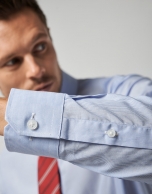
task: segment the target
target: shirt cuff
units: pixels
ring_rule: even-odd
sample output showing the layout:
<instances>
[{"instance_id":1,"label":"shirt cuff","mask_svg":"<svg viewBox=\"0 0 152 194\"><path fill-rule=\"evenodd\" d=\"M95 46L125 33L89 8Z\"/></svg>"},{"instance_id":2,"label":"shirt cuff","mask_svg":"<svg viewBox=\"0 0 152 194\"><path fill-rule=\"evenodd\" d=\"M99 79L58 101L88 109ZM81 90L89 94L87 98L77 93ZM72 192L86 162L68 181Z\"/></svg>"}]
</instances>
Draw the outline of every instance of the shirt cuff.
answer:
<instances>
[{"instance_id":1,"label":"shirt cuff","mask_svg":"<svg viewBox=\"0 0 152 194\"><path fill-rule=\"evenodd\" d=\"M21 152L23 153L39 155L52 156L58 157L58 151L59 141L61 130L63 110L63 106L64 102L65 94L46 92L29 91L25 90L12 89L9 96L6 112L5 118L8 124L5 128L4 135L6 146L9 151ZM36 130L31 130L27 123L30 120L33 113L34 113L34 119L38 124Z\"/></svg>"}]
</instances>

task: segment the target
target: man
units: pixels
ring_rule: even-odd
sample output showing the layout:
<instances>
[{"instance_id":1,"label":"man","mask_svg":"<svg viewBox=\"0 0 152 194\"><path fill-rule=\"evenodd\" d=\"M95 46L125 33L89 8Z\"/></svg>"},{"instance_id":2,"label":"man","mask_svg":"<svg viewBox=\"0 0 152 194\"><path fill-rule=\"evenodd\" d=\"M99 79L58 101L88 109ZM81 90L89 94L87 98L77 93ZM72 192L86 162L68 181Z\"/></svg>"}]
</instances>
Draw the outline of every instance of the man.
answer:
<instances>
[{"instance_id":1,"label":"man","mask_svg":"<svg viewBox=\"0 0 152 194\"><path fill-rule=\"evenodd\" d=\"M49 32L44 15L34 0L8 0L0 3L0 87L5 97L9 97L8 104L6 99L1 99L0 104L1 111L0 134L4 136L7 149L12 152L20 152L25 154L9 153L6 149L2 154L0 160L0 191L7 194L12 193L18 194L31 193L38 193L37 171L38 157L32 155L52 157L60 159L58 162L61 180L61 191L55 191L51 193L80 194L90 194L94 193L115 194L148 194L152 193L152 188L150 184L152 181L152 164L151 160L152 150L152 146L151 142L152 136L152 124L151 120L152 114L152 82L150 79L141 77L137 75L123 76L118 76L110 78L103 78L83 80L77 80L73 78L61 71L57 61L57 58ZM4 119L6 105L7 103L6 117L6 122ZM51 186L50 181L47 186Z\"/></svg>"}]
</instances>

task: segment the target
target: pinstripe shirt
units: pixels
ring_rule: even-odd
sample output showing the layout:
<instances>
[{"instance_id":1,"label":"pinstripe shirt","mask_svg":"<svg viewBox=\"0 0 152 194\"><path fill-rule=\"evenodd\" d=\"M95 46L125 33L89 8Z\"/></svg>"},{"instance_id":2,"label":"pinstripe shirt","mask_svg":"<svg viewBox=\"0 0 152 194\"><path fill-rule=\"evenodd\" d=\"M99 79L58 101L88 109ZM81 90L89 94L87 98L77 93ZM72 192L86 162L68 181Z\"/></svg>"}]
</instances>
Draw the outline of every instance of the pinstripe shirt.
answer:
<instances>
[{"instance_id":1,"label":"pinstripe shirt","mask_svg":"<svg viewBox=\"0 0 152 194\"><path fill-rule=\"evenodd\" d=\"M5 128L5 142L6 146L9 151L22 153L31 155L26 155L15 153L10 153L12 159L8 160L9 155L7 150L4 151L0 159L4 169L0 168L0 187L2 194L11 192L16 194L21 193L37 193L36 181L34 180L32 185L28 188L24 187L31 178L29 173L28 176L29 180L27 182L25 177L18 182L13 179L10 185L8 178L10 166L14 164L17 179L21 179L22 176L19 169L25 174L32 171L34 165L34 161L37 161L37 157L32 155L40 155L57 158L59 165L61 177L62 190L63 194L90 194L94 193L115 194L148 194L152 193L152 188L150 184L152 183L152 142L151 144L152 135L152 80L137 75L121 76L117 76L109 78L99 78L93 79L77 80L64 73L61 93L26 91L12 89L9 98L6 114L6 119L9 123ZM31 130L27 124L33 112L36 114L34 118L38 125L37 130ZM36 166L32 172L36 174ZM20 165L15 165L18 161L20 161ZM30 168L29 162L32 164ZM14 187L14 192L11 191Z\"/></svg>"}]
</instances>

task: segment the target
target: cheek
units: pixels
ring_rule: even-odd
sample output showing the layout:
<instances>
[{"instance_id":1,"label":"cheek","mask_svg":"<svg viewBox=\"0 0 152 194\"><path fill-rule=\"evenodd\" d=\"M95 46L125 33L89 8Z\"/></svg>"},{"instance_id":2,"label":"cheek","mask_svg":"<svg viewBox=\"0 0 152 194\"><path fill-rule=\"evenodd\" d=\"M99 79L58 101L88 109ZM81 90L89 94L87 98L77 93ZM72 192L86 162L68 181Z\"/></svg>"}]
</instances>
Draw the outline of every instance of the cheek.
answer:
<instances>
[{"instance_id":1,"label":"cheek","mask_svg":"<svg viewBox=\"0 0 152 194\"><path fill-rule=\"evenodd\" d=\"M11 72L7 73L3 72L2 77L0 73L0 88L3 90L7 90L7 91L11 89L12 88L19 88L19 86L22 82L22 78L18 73L14 72L15 73L9 73Z\"/></svg>"},{"instance_id":2,"label":"cheek","mask_svg":"<svg viewBox=\"0 0 152 194\"><path fill-rule=\"evenodd\" d=\"M0 74L0 89L4 96L7 97L8 97L9 93L11 88L12 82L11 78L6 76L1 76Z\"/></svg>"},{"instance_id":3,"label":"cheek","mask_svg":"<svg viewBox=\"0 0 152 194\"><path fill-rule=\"evenodd\" d=\"M44 65L46 70L48 70L46 71L52 74L57 73L57 72L59 68L57 58L55 53L51 53L53 54L46 56L45 61L45 65Z\"/></svg>"},{"instance_id":4,"label":"cheek","mask_svg":"<svg viewBox=\"0 0 152 194\"><path fill-rule=\"evenodd\" d=\"M61 83L61 71L59 66L58 63L57 58L55 53L54 55L48 56L47 60L44 62L46 62L45 64L46 74L51 77L54 81L54 83L51 91L54 92L58 92L60 91Z\"/></svg>"},{"instance_id":5,"label":"cheek","mask_svg":"<svg viewBox=\"0 0 152 194\"><path fill-rule=\"evenodd\" d=\"M23 88L24 83L23 76L19 75L21 74L14 73L10 73L0 78L0 89L5 97L8 97L11 89L14 88Z\"/></svg>"},{"instance_id":6,"label":"cheek","mask_svg":"<svg viewBox=\"0 0 152 194\"><path fill-rule=\"evenodd\" d=\"M55 68L53 69L57 68L58 65L56 53L53 46L54 45L50 45L45 55L45 60L47 64L47 68Z\"/></svg>"}]
</instances>

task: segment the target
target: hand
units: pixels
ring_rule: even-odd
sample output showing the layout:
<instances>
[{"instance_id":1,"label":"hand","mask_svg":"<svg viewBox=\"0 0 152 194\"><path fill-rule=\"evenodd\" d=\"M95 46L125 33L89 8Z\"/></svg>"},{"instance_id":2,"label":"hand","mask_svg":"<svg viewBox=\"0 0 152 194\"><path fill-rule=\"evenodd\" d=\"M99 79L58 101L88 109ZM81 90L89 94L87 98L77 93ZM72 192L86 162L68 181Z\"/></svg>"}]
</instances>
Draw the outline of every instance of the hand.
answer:
<instances>
[{"instance_id":1,"label":"hand","mask_svg":"<svg viewBox=\"0 0 152 194\"><path fill-rule=\"evenodd\" d=\"M5 112L7 103L7 99L5 98L0 98L0 135L3 136L4 136L4 128L7 124L7 122L5 120Z\"/></svg>"}]
</instances>

